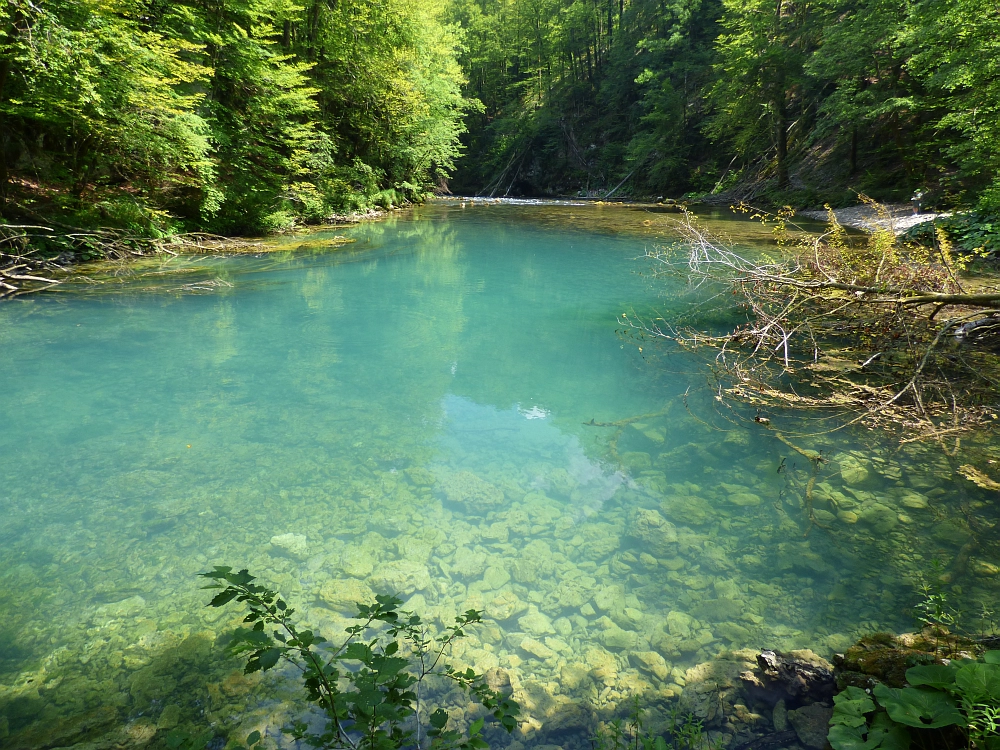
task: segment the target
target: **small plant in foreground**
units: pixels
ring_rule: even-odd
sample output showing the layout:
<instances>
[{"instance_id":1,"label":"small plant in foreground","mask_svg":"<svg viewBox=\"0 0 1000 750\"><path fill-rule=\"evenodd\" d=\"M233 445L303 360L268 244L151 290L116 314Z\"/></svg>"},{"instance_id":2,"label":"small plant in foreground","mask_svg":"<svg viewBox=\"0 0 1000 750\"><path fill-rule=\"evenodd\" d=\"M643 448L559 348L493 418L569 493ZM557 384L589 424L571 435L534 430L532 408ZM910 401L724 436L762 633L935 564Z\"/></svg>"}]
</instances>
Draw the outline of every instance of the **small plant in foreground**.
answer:
<instances>
[{"instance_id":1,"label":"small plant in foreground","mask_svg":"<svg viewBox=\"0 0 1000 750\"><path fill-rule=\"evenodd\" d=\"M216 566L213 571L199 575L215 582L204 588L220 589L208 606L221 607L234 600L245 604L249 611L243 620L251 627L238 629L229 647L232 653L248 658L244 673L269 670L283 660L301 670L309 701L322 711L326 720L322 731L314 732L301 720L284 731L318 749L393 750L426 746L439 750L480 750L488 746L482 735L484 718L473 721L466 735L446 728L449 716L440 707L430 714L426 732L421 723L421 687L428 677L439 674L468 692L510 733L515 727L520 705L489 686L485 678L471 669L459 670L441 661L451 644L465 635L465 627L481 622L481 612L468 610L438 636L430 636L419 615L400 610L401 600L379 594L374 605L358 604L358 624L347 628L348 637L337 647L310 630L299 630L291 618L295 611L274 591L253 582L257 580L245 569L235 573L229 566ZM382 630L366 641L366 634L373 626Z\"/></svg>"},{"instance_id":2,"label":"small plant in foreground","mask_svg":"<svg viewBox=\"0 0 1000 750\"><path fill-rule=\"evenodd\" d=\"M650 736L645 730L637 698L627 719L616 719L597 731L592 741L594 750L711 750L711 743L705 735L702 721L689 713L682 713L678 707L674 706L671 711L666 736Z\"/></svg>"}]
</instances>

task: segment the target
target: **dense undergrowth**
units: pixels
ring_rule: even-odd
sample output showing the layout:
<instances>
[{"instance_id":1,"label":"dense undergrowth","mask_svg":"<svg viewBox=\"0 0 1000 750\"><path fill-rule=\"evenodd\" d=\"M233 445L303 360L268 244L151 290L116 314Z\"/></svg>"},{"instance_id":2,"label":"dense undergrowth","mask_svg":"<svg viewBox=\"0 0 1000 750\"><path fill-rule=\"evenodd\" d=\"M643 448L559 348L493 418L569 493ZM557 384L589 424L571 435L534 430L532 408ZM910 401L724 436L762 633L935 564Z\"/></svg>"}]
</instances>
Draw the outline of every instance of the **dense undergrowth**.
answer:
<instances>
[{"instance_id":1,"label":"dense undergrowth","mask_svg":"<svg viewBox=\"0 0 1000 750\"><path fill-rule=\"evenodd\" d=\"M163 2L159 0L50 0L41 3L7 0L0 5L0 189L6 223L42 225L69 232L81 228L113 228L148 238L195 230L229 234L259 234L326 219L335 213L418 200L452 171L464 112L475 104L460 94L461 75L456 63L458 33L442 21L443 4L437 0L394 0L376 5L359 1L293 3L282 0Z\"/></svg>"},{"instance_id":2,"label":"dense undergrowth","mask_svg":"<svg viewBox=\"0 0 1000 750\"><path fill-rule=\"evenodd\" d=\"M453 0L452 13L468 30L467 48L460 58L469 81L467 93L482 100L485 111L470 118L469 153L455 181L462 189L489 194L567 194L657 196L725 194L764 203L816 207L854 204L859 190L884 201L906 201L920 191L924 207L976 207L985 214L996 214L1000 199L1000 133L996 128L1000 94L995 73L1000 32L996 13L977 0L904 2L877 0L780 0L776 3L753 0L627 0L591 3L569 0Z\"/></svg>"}]
</instances>

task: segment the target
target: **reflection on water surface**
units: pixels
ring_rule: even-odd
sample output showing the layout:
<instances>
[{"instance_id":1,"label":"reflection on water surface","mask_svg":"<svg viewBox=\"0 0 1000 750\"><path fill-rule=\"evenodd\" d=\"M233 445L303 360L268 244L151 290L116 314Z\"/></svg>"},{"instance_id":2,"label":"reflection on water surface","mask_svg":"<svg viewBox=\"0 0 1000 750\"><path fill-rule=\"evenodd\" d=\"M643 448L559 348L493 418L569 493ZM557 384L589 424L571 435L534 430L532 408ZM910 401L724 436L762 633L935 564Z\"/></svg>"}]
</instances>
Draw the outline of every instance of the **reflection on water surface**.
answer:
<instances>
[{"instance_id":1,"label":"reflection on water surface","mask_svg":"<svg viewBox=\"0 0 1000 750\"><path fill-rule=\"evenodd\" d=\"M574 205L464 206L455 200L347 231L358 241L332 253L311 249L256 257L179 259L184 275L149 271L96 295L85 292L29 298L0 307L0 452L0 739L15 749L68 746L96 738L139 747L177 725L212 725L222 742L260 727L271 734L300 711L293 682L246 677L221 652L220 635L235 624L236 609L208 610L196 574L215 564L245 565L291 598L304 620L335 639L347 624L353 600L392 590L433 622L445 623L470 606L484 610L488 621L455 650L455 661L506 670L526 712L517 743L583 745L595 722L627 707L633 697L661 709L680 699L726 733L736 729L704 702L706 673L719 683L740 663L739 653L714 672L702 663L747 648L808 648L827 656L866 631L911 629L917 582L938 558L948 565L995 509L934 450L863 444L840 434L801 439L831 459L818 470L810 517L803 498L812 467L765 431L716 427L699 362L679 355L666 368L616 336L617 316L625 310L670 309L673 300L648 284L638 257L661 229L638 209ZM1000 560L984 542L962 568L948 573L971 610L996 598ZM714 216L705 221L749 242L767 239L760 226ZM439 698L460 721L466 705L451 694ZM185 288L189 279L227 282Z\"/></svg>"}]
</instances>

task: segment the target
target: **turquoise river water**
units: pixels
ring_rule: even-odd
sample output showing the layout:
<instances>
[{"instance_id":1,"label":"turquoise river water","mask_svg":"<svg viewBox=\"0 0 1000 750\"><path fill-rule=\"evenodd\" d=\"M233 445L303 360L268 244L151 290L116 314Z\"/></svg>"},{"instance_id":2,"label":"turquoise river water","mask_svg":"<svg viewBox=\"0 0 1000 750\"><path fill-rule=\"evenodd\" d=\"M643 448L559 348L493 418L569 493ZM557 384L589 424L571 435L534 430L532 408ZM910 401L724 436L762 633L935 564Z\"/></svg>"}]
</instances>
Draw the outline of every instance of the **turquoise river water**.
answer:
<instances>
[{"instance_id":1,"label":"turquoise river water","mask_svg":"<svg viewBox=\"0 0 1000 750\"><path fill-rule=\"evenodd\" d=\"M810 525L801 497L810 466L766 431L718 420L701 361L619 335L622 312L671 310L681 290L649 278L642 254L662 229L662 216L624 207L556 205L465 205L448 200L344 231L355 243L324 250L322 233L301 248L255 256L181 258L114 281L6 303L0 313L0 746L13 748L158 746L166 729L213 727L216 748L261 728L271 746L286 745L279 727L303 712L291 677L247 677L223 652L221 636L237 622L238 608L209 609L196 574L218 563L248 568L290 598L302 621L335 639L348 623L354 601L393 591L433 624L449 623L459 610L482 608L486 621L452 654L454 662L504 670L525 710L515 736L493 735L496 744L586 746L595 723L627 709L633 699L663 711L685 696L707 662L745 648L808 649L827 657L868 631L913 629L919 583L937 559L947 565L970 538L969 512L988 501L936 448L890 445L839 433L801 440L829 457L815 487L817 525ZM981 548L951 582L971 609L997 599L1000 562ZM717 217L714 226L749 244L767 239L758 225ZM439 698L460 725L472 711L456 694Z\"/></svg>"}]
</instances>

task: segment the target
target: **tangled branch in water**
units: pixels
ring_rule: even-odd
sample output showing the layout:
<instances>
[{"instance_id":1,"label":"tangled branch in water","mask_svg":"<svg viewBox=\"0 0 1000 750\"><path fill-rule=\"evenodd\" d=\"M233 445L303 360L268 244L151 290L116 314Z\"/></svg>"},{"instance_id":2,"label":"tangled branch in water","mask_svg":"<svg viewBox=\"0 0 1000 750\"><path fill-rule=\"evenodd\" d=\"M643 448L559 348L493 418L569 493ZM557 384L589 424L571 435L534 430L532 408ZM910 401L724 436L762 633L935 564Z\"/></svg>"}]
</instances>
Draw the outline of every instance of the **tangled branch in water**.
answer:
<instances>
[{"instance_id":1,"label":"tangled branch in water","mask_svg":"<svg viewBox=\"0 0 1000 750\"><path fill-rule=\"evenodd\" d=\"M903 428L903 441L955 439L949 452L957 451L961 434L998 419L997 393L1000 388L1000 286L966 278L963 273L972 258L958 255L942 235L933 248L900 244L890 230L878 230L865 241L853 241L829 211L829 229L820 236L792 242L784 226L791 212L777 214L778 251L741 252L709 236L690 213L675 223L683 240L647 253L656 274L680 278L701 297L686 315L687 324L625 315L620 322L637 334L669 339L688 349L715 349L711 369L716 397L752 404L762 409L820 410L838 417L840 426L859 423L871 427ZM740 321L720 332L709 330L702 313L722 301Z\"/></svg>"}]
</instances>

